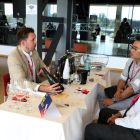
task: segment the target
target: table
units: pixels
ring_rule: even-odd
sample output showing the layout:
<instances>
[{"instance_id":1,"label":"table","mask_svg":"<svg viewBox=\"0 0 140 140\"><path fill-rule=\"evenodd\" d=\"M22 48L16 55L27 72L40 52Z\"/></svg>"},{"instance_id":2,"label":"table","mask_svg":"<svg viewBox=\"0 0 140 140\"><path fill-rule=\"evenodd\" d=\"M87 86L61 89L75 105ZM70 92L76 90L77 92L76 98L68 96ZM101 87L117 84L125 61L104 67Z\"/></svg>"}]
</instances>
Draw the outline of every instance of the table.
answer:
<instances>
[{"instance_id":1,"label":"table","mask_svg":"<svg viewBox=\"0 0 140 140\"><path fill-rule=\"evenodd\" d=\"M84 138L84 132L85 126L91 122L96 116L97 112L99 112L99 107L97 103L97 95L100 91L102 86L96 83L90 82L88 80L86 85L81 85L82 88L85 88L90 91L88 95L83 94L79 94L73 93L75 90L76 85L71 85L65 89L64 93L66 93L70 95L66 98L84 98L86 103L87 109L76 108L72 107L62 107L57 105L57 109L58 109L62 116L61 117L57 117L46 113L42 119L40 116L40 112L39 114L38 106L41 101L41 99L36 99L32 102L32 106L37 110L32 114L27 114L24 112L18 112L15 110L11 110L7 108L9 101L6 102L0 105L0 117L1 115L0 124L0 128L1 136L0 136L2 140L56 140L83 140ZM103 80L104 78L107 82L107 87L111 85L110 80L110 72L107 68L102 71L98 73L103 74L104 74ZM53 103L50 105L52 106L55 104ZM22 104L24 104L23 101ZM91 74L92 76L92 71Z\"/></svg>"}]
</instances>

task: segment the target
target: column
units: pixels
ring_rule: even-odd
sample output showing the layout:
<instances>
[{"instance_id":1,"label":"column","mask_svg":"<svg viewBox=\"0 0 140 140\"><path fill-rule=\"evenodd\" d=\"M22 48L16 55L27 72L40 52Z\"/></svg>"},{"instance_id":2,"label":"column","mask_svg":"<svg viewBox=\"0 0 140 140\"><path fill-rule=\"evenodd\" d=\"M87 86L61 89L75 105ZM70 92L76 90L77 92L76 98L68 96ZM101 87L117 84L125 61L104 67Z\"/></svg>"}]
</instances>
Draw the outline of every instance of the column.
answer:
<instances>
[{"instance_id":1,"label":"column","mask_svg":"<svg viewBox=\"0 0 140 140\"><path fill-rule=\"evenodd\" d=\"M116 16L114 30L114 38L116 35L117 30L118 32L119 27L121 24L121 18L122 6L121 5L117 5Z\"/></svg>"},{"instance_id":2,"label":"column","mask_svg":"<svg viewBox=\"0 0 140 140\"><path fill-rule=\"evenodd\" d=\"M63 35L62 35L60 40L56 49L55 57L55 61L57 65L57 63L58 59L65 54L67 49L69 50L70 49L71 39L71 33L72 17L72 4L73 0L57 0L57 17L63 17L64 19L64 26Z\"/></svg>"}]
</instances>

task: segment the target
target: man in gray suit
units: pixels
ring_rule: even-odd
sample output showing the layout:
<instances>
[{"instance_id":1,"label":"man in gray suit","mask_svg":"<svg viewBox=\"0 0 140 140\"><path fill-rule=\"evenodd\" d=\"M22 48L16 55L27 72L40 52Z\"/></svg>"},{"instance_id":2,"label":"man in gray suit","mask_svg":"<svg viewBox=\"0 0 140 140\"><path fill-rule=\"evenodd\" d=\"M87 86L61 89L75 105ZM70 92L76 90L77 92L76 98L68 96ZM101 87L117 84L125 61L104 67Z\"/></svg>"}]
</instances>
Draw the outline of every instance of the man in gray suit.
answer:
<instances>
[{"instance_id":1,"label":"man in gray suit","mask_svg":"<svg viewBox=\"0 0 140 140\"><path fill-rule=\"evenodd\" d=\"M47 84L48 85L43 85L37 84L41 82L41 80L39 76L44 71L40 68L45 67L47 71L51 71L48 69L50 68L46 66L40 58L38 53L35 48L37 43L36 38L36 36L33 29L32 28L22 27L17 33L16 37L19 44L19 46L15 47L17 48L13 50L8 57L8 65L10 76L11 82L15 80L18 81L22 81L27 80L31 81L32 87L33 90L38 91L53 93L57 94L58 93L62 91L58 90L60 91L55 91L60 87L56 87L57 83L53 85Z\"/></svg>"}]
</instances>

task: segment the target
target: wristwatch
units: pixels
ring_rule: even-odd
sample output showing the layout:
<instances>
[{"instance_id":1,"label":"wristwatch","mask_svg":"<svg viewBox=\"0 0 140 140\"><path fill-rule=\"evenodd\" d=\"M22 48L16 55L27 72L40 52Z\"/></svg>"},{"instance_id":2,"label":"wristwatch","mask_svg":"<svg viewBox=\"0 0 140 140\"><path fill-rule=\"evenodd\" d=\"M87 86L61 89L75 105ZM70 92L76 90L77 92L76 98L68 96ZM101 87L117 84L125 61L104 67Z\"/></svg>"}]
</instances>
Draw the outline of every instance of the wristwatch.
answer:
<instances>
[{"instance_id":1,"label":"wristwatch","mask_svg":"<svg viewBox=\"0 0 140 140\"><path fill-rule=\"evenodd\" d=\"M115 104L116 100L113 96L112 100Z\"/></svg>"}]
</instances>

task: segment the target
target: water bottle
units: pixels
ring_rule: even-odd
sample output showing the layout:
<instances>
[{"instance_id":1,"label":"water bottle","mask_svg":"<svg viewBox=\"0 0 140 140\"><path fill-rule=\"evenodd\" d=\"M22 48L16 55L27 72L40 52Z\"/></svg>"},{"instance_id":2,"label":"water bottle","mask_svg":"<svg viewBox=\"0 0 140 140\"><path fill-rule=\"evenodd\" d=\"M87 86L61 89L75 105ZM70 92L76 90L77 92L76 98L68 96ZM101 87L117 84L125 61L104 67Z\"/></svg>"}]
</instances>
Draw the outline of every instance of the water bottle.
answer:
<instances>
[{"instance_id":1,"label":"water bottle","mask_svg":"<svg viewBox=\"0 0 140 140\"><path fill-rule=\"evenodd\" d=\"M88 75L86 76L90 76L90 72L91 60L89 57L89 55L87 55L87 57L84 62L84 70L88 70Z\"/></svg>"}]
</instances>

